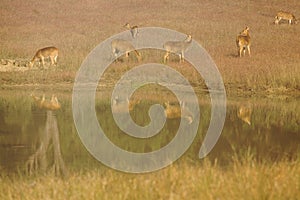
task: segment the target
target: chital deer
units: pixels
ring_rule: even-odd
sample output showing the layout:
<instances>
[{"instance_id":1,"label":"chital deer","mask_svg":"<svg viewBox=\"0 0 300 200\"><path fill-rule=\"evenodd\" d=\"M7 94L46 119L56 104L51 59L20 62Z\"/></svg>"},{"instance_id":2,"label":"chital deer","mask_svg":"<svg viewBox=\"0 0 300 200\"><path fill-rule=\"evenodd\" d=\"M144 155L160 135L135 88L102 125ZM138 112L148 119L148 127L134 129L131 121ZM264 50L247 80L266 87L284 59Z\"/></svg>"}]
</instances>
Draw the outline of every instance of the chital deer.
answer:
<instances>
[{"instance_id":1,"label":"chital deer","mask_svg":"<svg viewBox=\"0 0 300 200\"><path fill-rule=\"evenodd\" d=\"M290 26L294 21L294 24L297 24L297 20L293 14L288 12L280 11L276 14L275 18L275 22L274 23L278 25L279 24L281 20L287 20Z\"/></svg>"},{"instance_id":2,"label":"chital deer","mask_svg":"<svg viewBox=\"0 0 300 200\"><path fill-rule=\"evenodd\" d=\"M55 47L44 47L46 48L39 49L36 53L32 59L29 63L29 66L30 68L33 67L34 64L37 60L39 64L39 67L41 62L44 68L45 62L45 58L50 58L51 62L51 65L56 65L57 63L58 54L59 50Z\"/></svg>"},{"instance_id":3,"label":"chital deer","mask_svg":"<svg viewBox=\"0 0 300 200\"><path fill-rule=\"evenodd\" d=\"M244 57L245 55L246 49L248 50L249 56L251 56L250 49L251 44L251 40L249 32L249 28L248 26L237 36L236 40L236 44L238 49L238 54L240 58L242 55L242 51L243 53Z\"/></svg>"},{"instance_id":4,"label":"chital deer","mask_svg":"<svg viewBox=\"0 0 300 200\"><path fill-rule=\"evenodd\" d=\"M134 52L136 56L138 61L140 61L142 57L141 56L139 52L135 49L131 42L126 40L120 39L116 39L111 42L111 44L112 52L115 57L116 61L119 53L124 53L125 51L126 58L129 59L129 54L132 50Z\"/></svg>"},{"instance_id":5,"label":"chital deer","mask_svg":"<svg viewBox=\"0 0 300 200\"><path fill-rule=\"evenodd\" d=\"M138 33L138 26L132 26L128 23L127 23L123 26L126 28L129 30L130 30L130 32L133 38L136 38Z\"/></svg>"},{"instance_id":6,"label":"chital deer","mask_svg":"<svg viewBox=\"0 0 300 200\"><path fill-rule=\"evenodd\" d=\"M179 55L179 62L184 62L184 53L186 50L190 45L192 41L192 37L191 35L187 35L187 38L185 40L181 41L167 41L163 46L163 47L166 51L166 54L164 56L164 64L169 59L169 55L170 53L174 53Z\"/></svg>"},{"instance_id":7,"label":"chital deer","mask_svg":"<svg viewBox=\"0 0 300 200\"><path fill-rule=\"evenodd\" d=\"M185 107L185 103L181 102L180 101L180 106L176 105L172 105L168 102L166 102L164 103L165 107L165 114L166 118L173 119L179 118L183 118L187 119L189 124L191 124L193 121L193 115L187 107ZM181 106L183 111L181 113Z\"/></svg>"}]
</instances>

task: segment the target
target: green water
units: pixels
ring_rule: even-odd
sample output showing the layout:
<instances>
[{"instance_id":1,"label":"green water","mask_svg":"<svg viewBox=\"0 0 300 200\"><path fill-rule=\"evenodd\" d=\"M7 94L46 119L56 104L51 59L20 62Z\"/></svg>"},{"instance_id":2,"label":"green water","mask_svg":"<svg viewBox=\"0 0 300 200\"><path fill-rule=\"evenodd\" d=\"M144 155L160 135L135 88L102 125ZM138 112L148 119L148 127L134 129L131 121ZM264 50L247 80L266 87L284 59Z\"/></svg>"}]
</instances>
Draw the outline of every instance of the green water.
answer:
<instances>
[{"instance_id":1,"label":"green water","mask_svg":"<svg viewBox=\"0 0 300 200\"><path fill-rule=\"evenodd\" d=\"M57 123L58 131L57 135L59 141L53 142L51 132L46 134L45 129L47 123L51 123L47 111L39 109L34 103L31 97L25 92L16 93L12 92L6 92L0 96L0 170L12 173L24 173L28 170L26 166L30 157L37 152L47 137L51 140L47 147L45 156L47 160L46 169L51 168L56 158L54 151L60 146L61 157L67 169L76 170L105 167L90 155L82 144L77 134L73 119L72 110L71 94L64 94L58 95L62 108L57 111L48 112ZM227 112L225 124L220 138L208 157L212 160L218 160L219 165L226 166L232 162L232 157L237 156L243 157L249 154L261 162L275 162L282 159L296 159L300 154L300 133L299 128L300 118L299 98L274 99L266 98L248 98L227 98ZM99 123L110 140L121 148L134 152L149 152L157 150L166 145L173 139L179 126L180 119L167 119L166 123L160 133L148 139L137 139L123 133L117 126L113 119L109 101L97 101L95 106ZM197 135L193 143L183 157L190 161L199 162L198 153L209 124L211 108L208 97L200 102L200 121ZM131 114L133 120L140 125L147 125L150 121L147 110L154 102L144 100L137 104ZM243 106L251 110L248 120L242 119L237 114ZM183 158L175 162L185 162Z\"/></svg>"}]
</instances>

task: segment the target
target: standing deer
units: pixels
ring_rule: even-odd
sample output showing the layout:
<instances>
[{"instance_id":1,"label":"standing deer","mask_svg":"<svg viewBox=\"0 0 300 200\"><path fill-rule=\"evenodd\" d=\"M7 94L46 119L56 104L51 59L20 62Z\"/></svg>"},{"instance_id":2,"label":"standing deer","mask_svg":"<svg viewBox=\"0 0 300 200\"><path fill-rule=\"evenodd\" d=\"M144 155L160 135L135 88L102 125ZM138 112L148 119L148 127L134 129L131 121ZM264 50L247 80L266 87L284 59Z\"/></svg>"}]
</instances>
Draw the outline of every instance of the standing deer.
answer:
<instances>
[{"instance_id":1,"label":"standing deer","mask_svg":"<svg viewBox=\"0 0 300 200\"><path fill-rule=\"evenodd\" d=\"M127 23L123 26L126 28L129 30L130 30L130 32L133 38L136 38L138 33L138 26L132 26L128 23Z\"/></svg>"},{"instance_id":2,"label":"standing deer","mask_svg":"<svg viewBox=\"0 0 300 200\"><path fill-rule=\"evenodd\" d=\"M249 33L249 28L248 26L237 36L236 40L236 44L238 49L238 54L240 58L242 55L242 51L243 53L244 57L245 55L246 49L248 50L249 56L251 56L250 49L251 43L251 39Z\"/></svg>"},{"instance_id":3,"label":"standing deer","mask_svg":"<svg viewBox=\"0 0 300 200\"><path fill-rule=\"evenodd\" d=\"M136 56L138 61L142 60L141 59L141 55L140 54L135 48L130 41L125 40L121 39L116 39L111 42L111 44L112 52L116 59L116 61L119 53L124 53L125 51L126 58L129 59L129 54L132 50L134 52Z\"/></svg>"},{"instance_id":4,"label":"standing deer","mask_svg":"<svg viewBox=\"0 0 300 200\"><path fill-rule=\"evenodd\" d=\"M55 47L51 46L53 47L46 47L38 50L32 59L29 63L29 65L30 69L34 65L35 61L38 61L40 67L40 65L41 61L44 68L45 63L44 58L50 58L51 62L51 65L56 65L57 63L58 54L59 50Z\"/></svg>"},{"instance_id":5,"label":"standing deer","mask_svg":"<svg viewBox=\"0 0 300 200\"><path fill-rule=\"evenodd\" d=\"M274 23L278 25L281 20L287 20L290 26L291 25L293 21L295 25L296 23L297 25L297 20L293 14L288 12L280 11L276 14L275 18L275 22Z\"/></svg>"},{"instance_id":6,"label":"standing deer","mask_svg":"<svg viewBox=\"0 0 300 200\"><path fill-rule=\"evenodd\" d=\"M169 55L171 52L179 55L179 62L184 62L184 53L191 43L192 41L192 37L191 35L187 35L187 38L185 40L181 41L167 41L163 46L163 47L166 51L166 54L164 56L164 64L169 59Z\"/></svg>"}]
</instances>

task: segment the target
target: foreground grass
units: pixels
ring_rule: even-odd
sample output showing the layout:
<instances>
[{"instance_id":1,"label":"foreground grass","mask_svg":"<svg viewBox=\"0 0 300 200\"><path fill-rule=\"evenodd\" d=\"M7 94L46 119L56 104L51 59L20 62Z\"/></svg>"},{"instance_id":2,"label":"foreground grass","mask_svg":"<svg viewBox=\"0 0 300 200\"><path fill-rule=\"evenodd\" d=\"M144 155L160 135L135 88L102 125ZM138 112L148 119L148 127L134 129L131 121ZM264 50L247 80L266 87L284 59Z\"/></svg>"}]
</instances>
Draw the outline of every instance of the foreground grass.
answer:
<instances>
[{"instance_id":1,"label":"foreground grass","mask_svg":"<svg viewBox=\"0 0 300 200\"><path fill-rule=\"evenodd\" d=\"M90 171L80 172L70 172L68 178L63 179L50 174L36 177L4 177L0 178L0 198L3 199L297 199L300 194L300 164L299 160L291 162L289 161L281 161L277 163L267 164L257 163L251 159L240 161L234 159L233 164L229 167L225 169L221 168L217 164L213 164L207 160L204 161L200 164L187 164L187 162L177 162L171 166L157 172L146 174L127 174L108 169L100 170L95 169Z\"/></svg>"}]
</instances>

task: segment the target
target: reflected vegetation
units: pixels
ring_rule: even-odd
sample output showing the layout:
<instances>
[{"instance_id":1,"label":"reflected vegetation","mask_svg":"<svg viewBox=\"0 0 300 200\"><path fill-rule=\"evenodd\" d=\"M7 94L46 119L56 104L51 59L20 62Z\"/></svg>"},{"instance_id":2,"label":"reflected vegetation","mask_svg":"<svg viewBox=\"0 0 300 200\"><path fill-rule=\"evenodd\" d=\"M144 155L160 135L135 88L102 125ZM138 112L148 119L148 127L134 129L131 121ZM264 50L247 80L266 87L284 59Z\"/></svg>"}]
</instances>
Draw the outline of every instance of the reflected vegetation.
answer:
<instances>
[{"instance_id":1,"label":"reflected vegetation","mask_svg":"<svg viewBox=\"0 0 300 200\"><path fill-rule=\"evenodd\" d=\"M58 175L66 175L69 170L78 170L105 167L91 156L83 146L77 134L72 117L71 104L71 94L59 94L48 100L44 97L31 96L27 93L20 93L6 92L0 98L0 172L32 174L48 172L52 170ZM219 166L228 166L232 161L232 157L242 157L249 153L259 162L273 162L284 159L293 160L299 156L300 149L299 145L300 141L299 121L300 117L299 99L295 98L291 99L277 100L265 98L236 98L227 100L227 115L224 129L218 142L207 158L213 161L217 159ZM134 152L149 152L154 151L168 144L174 137L179 126L180 118L173 118L169 117L160 133L150 138L144 139L135 138L123 133L116 125L112 117L111 101L97 98L95 107L99 123L109 139L121 148ZM209 124L211 107L209 100L200 100L200 122L196 138L192 145L179 162L185 162L186 159L195 162L202 162L197 156ZM148 115L149 107L158 102L134 99L121 106L135 105L130 110L131 117L138 124L144 126L148 124L150 119ZM179 106L179 102L169 102L173 106ZM60 109L54 109L53 105L59 105ZM159 102L165 107L164 102ZM112 102L121 105L117 101Z\"/></svg>"}]
</instances>

